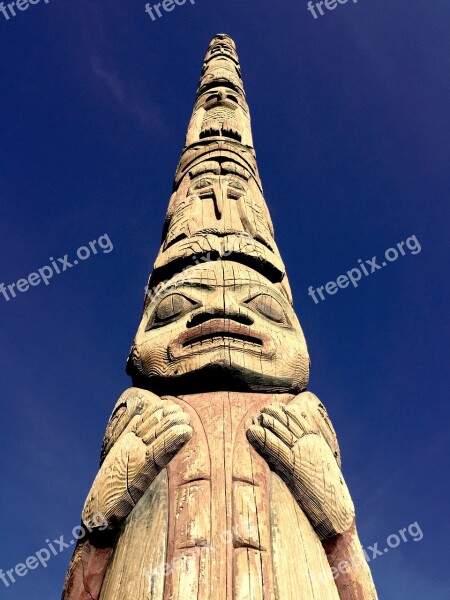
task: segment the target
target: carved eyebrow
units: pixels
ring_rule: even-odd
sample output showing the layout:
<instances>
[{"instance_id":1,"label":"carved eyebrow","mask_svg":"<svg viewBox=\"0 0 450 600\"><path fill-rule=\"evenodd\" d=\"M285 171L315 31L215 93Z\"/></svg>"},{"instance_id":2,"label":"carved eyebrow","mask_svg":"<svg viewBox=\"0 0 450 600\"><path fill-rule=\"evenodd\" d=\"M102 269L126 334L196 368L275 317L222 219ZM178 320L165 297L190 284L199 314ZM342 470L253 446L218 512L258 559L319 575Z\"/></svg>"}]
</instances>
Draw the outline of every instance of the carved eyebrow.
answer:
<instances>
[{"instance_id":1,"label":"carved eyebrow","mask_svg":"<svg viewBox=\"0 0 450 600\"><path fill-rule=\"evenodd\" d=\"M234 281L227 280L224 285L224 287L229 288L231 287L237 290L246 289L251 289L251 295L255 296L264 293L268 293L271 295L275 293L278 296L274 290L268 286L260 283L257 288L253 287L251 282L246 281L241 283Z\"/></svg>"},{"instance_id":2,"label":"carved eyebrow","mask_svg":"<svg viewBox=\"0 0 450 600\"><path fill-rule=\"evenodd\" d=\"M180 291L180 289L185 288L189 288L210 291L214 291L218 286L203 284L205 283L186 281L180 281L169 285L169 286L159 292L152 300L148 307L151 311L155 310L156 306L165 298Z\"/></svg>"},{"instance_id":3,"label":"carved eyebrow","mask_svg":"<svg viewBox=\"0 0 450 600\"><path fill-rule=\"evenodd\" d=\"M211 285L198 282L184 281L177 285L176 286L177 289L184 287L188 287L196 289L206 290L209 291L213 291L217 289L217 285Z\"/></svg>"},{"instance_id":4,"label":"carved eyebrow","mask_svg":"<svg viewBox=\"0 0 450 600\"><path fill-rule=\"evenodd\" d=\"M225 288L233 287L239 290L241 289L248 288L251 290L250 297L252 298L257 296L261 294L266 294L271 296L278 300L282 304L290 304L287 300L278 290L266 285L263 283L259 283L257 288L252 287L248 281L241 283L234 281L231 283L225 282Z\"/></svg>"},{"instance_id":5,"label":"carved eyebrow","mask_svg":"<svg viewBox=\"0 0 450 600\"><path fill-rule=\"evenodd\" d=\"M250 281L247 279L235 279L231 277L227 277L225 280L226 287L235 287L239 289L242 288L253 286L256 284L259 287L256 289L270 289L270 287L265 284L261 282Z\"/></svg>"},{"instance_id":6,"label":"carved eyebrow","mask_svg":"<svg viewBox=\"0 0 450 600\"><path fill-rule=\"evenodd\" d=\"M207 173L220 174L220 164L216 161L207 161L190 169L189 174L191 179L193 179L200 175Z\"/></svg>"}]
</instances>

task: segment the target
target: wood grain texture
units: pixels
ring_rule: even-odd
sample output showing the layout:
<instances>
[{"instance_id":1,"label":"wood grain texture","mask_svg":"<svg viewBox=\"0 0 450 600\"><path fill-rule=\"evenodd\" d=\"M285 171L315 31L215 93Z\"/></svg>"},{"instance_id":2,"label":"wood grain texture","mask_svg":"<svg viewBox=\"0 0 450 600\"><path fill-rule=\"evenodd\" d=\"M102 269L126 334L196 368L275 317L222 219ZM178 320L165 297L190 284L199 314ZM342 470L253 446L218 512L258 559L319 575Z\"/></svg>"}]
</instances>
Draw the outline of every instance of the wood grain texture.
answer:
<instances>
[{"instance_id":1,"label":"wood grain texture","mask_svg":"<svg viewBox=\"0 0 450 600\"><path fill-rule=\"evenodd\" d=\"M167 477L165 469L155 480L142 497L120 528L117 541L109 563L101 593L100 600L163 600L164 588L164 567L166 555L166 548L168 513Z\"/></svg>"},{"instance_id":2,"label":"wood grain texture","mask_svg":"<svg viewBox=\"0 0 450 600\"><path fill-rule=\"evenodd\" d=\"M271 466L285 481L321 539L345 532L352 524L354 517L354 508L346 485L336 458L336 450L333 450L321 432L330 433L331 440L335 437L330 429L331 424L324 408L317 399L315 410L311 402L311 394L300 394L293 403L286 406L281 403L270 405L264 409L247 433L248 439L266 459Z\"/></svg>"},{"instance_id":3,"label":"wood grain texture","mask_svg":"<svg viewBox=\"0 0 450 600\"><path fill-rule=\"evenodd\" d=\"M94 537L75 550L62 600L376 600L376 593L367 564L357 560L364 556L354 523L354 507L344 479L336 434L323 404L308 389L310 362L305 337L292 305L290 285L277 245L257 166L248 108L235 43L222 33L212 40L204 61L196 98L165 221L161 245L149 282L142 317L126 366L133 386L121 396L110 419L102 447L100 468L87 498L82 516L84 524L92 528ZM108 530L98 532L98 514L107 518ZM351 557L356 562L342 575L342 562Z\"/></svg>"},{"instance_id":4,"label":"wood grain texture","mask_svg":"<svg viewBox=\"0 0 450 600\"><path fill-rule=\"evenodd\" d=\"M64 588L62 596L62 600L99 600L104 578L115 541L115 536L111 536L99 544L87 539L78 542L66 577Z\"/></svg>"},{"instance_id":5,"label":"wood grain texture","mask_svg":"<svg viewBox=\"0 0 450 600\"><path fill-rule=\"evenodd\" d=\"M190 415L194 433L193 438L169 465L169 496L179 500L171 505L169 521L168 563L173 564L190 564L190 575L197 584L198 595L192 595L191 588L184 585L183 570L176 569L168 576L165 600L209 599L226 600L245 596L247 588L252 590L252 597L274 597L270 535L269 481L270 473L268 466L246 441L245 432L255 414L270 399L270 395L217 392L206 394L188 395L178 399L184 411ZM197 531L197 536L187 544L183 531ZM286 396L286 402L292 397Z\"/></svg>"},{"instance_id":6,"label":"wood grain texture","mask_svg":"<svg viewBox=\"0 0 450 600\"><path fill-rule=\"evenodd\" d=\"M297 479L300 475L294 468L289 475L283 474L284 482L269 469L272 460L265 461L248 442L249 433L263 416L296 416L295 426L283 432L285 441L296 432L300 416L303 438L321 439L327 446L330 455L326 460L338 470L339 453L334 431L322 404L310 392L294 396L231 392L210 393L161 398L159 402L170 407L177 405L182 413L188 415L194 433L191 440L177 453L168 466L149 487L122 525L109 565L99 600L207 600L233 600L237 598L258 598L285 600L304 597L316 600L376 598L367 565L353 571L334 583L331 567L340 564L344 553L364 556L355 531L330 538L330 544L321 546L314 509L293 491L291 478ZM323 471L319 478L307 476L302 478L314 493L325 489ZM314 474L323 464L323 457L313 454L306 464L315 466ZM70 585L66 598L74 599L73 590L85 590L79 583ZM334 513L334 506L323 501L322 510ZM94 565L92 575L98 585L99 578ZM145 391L133 390L133 394L146 395Z\"/></svg>"},{"instance_id":7,"label":"wood grain texture","mask_svg":"<svg viewBox=\"0 0 450 600\"><path fill-rule=\"evenodd\" d=\"M182 394L186 390L203 391L202 386L212 391L240 389L244 391L281 392L304 391L309 375L309 356L303 332L292 306L278 286L253 269L232 260L199 264L173 277L146 306L133 346L129 366L135 385L149 385L160 393Z\"/></svg>"},{"instance_id":8,"label":"wood grain texture","mask_svg":"<svg viewBox=\"0 0 450 600\"><path fill-rule=\"evenodd\" d=\"M302 511L284 482L274 473L271 480L272 536L272 543L274 556L276 595L277 600L336 600L340 598L328 564L326 555L318 537L303 511Z\"/></svg>"},{"instance_id":9,"label":"wood grain texture","mask_svg":"<svg viewBox=\"0 0 450 600\"><path fill-rule=\"evenodd\" d=\"M341 600L377 600L377 595L368 564L365 557L358 535L355 522L345 533L331 538L323 542L330 566L335 577L337 589Z\"/></svg>"},{"instance_id":10,"label":"wood grain texture","mask_svg":"<svg viewBox=\"0 0 450 600\"><path fill-rule=\"evenodd\" d=\"M164 401L149 392L131 389L119 401L108 426L103 447L101 467L85 503L82 517L85 525L92 528L98 527L98 514L112 526L124 519L136 505L158 474L170 461L177 452L191 437L193 430L188 426L189 417L183 413L178 405L169 401Z\"/></svg>"}]
</instances>

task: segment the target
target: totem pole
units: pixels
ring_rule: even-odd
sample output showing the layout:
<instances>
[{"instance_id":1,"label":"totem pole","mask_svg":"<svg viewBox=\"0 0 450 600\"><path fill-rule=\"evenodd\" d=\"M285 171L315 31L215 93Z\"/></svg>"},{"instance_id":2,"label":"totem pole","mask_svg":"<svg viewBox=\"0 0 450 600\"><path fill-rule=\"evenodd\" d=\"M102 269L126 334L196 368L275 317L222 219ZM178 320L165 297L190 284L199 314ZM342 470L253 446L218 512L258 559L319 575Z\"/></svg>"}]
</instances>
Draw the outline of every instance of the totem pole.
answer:
<instances>
[{"instance_id":1,"label":"totem pole","mask_svg":"<svg viewBox=\"0 0 450 600\"><path fill-rule=\"evenodd\" d=\"M310 362L304 335L293 309L289 284L276 242L256 163L249 116L235 44L226 34L214 37L206 54L196 99L163 230L162 243L147 289L142 319L126 367L134 385L121 396L108 423L101 454L101 467L86 500L81 520L90 533L76 547L63 592L63 600L376 600L375 588L356 532L353 504L342 474L337 438L324 406L307 388ZM108 526L98 527L98 514L104 515Z\"/></svg>"}]
</instances>

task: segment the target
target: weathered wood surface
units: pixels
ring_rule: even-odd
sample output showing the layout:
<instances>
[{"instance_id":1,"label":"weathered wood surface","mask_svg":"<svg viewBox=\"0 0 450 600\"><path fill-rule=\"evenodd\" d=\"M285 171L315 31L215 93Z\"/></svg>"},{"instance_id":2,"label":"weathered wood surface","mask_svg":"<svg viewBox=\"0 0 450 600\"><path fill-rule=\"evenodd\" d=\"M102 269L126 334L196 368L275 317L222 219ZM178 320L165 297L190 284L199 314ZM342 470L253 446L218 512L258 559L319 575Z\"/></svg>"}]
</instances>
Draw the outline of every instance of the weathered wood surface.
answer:
<instances>
[{"instance_id":1,"label":"weathered wood surface","mask_svg":"<svg viewBox=\"0 0 450 600\"><path fill-rule=\"evenodd\" d=\"M121 527L115 547L109 563L99 600L162 600L164 596L164 576L157 577L152 575L165 564L166 551L169 501L167 490L167 475L164 469L148 489L124 522Z\"/></svg>"},{"instance_id":2,"label":"weathered wood surface","mask_svg":"<svg viewBox=\"0 0 450 600\"><path fill-rule=\"evenodd\" d=\"M377 600L377 595L368 564L365 557L357 532L355 522L351 527L342 534L336 536L326 540L323 543L336 583L340 600Z\"/></svg>"},{"instance_id":3,"label":"weathered wood surface","mask_svg":"<svg viewBox=\"0 0 450 600\"><path fill-rule=\"evenodd\" d=\"M62 600L377 600L369 568L364 560L334 580L333 575L344 559L364 557L354 523L354 507L342 473L337 438L324 407L307 389L310 365L305 337L294 310L288 278L274 238L274 232L257 167L248 109L235 44L227 35L215 36L206 54L195 103L164 226L162 242L149 283L142 317L126 367L134 385L121 396L108 425L101 455L101 467L86 500L82 519L95 533L75 550ZM99 513L107 519L108 531L95 531Z\"/></svg>"},{"instance_id":4,"label":"weathered wood surface","mask_svg":"<svg viewBox=\"0 0 450 600\"><path fill-rule=\"evenodd\" d=\"M232 392L217 392L160 399L158 406L165 404L176 415L173 405L178 405L194 432L192 438L178 453L169 464L150 485L120 527L99 600L231 600L251 598L286 600L305 597L314 600L336 599L340 597L322 543L324 518L317 519L317 514L327 514L327 523L333 523L333 533L346 531L353 518L351 501L329 489L342 485L336 438L324 408L312 394L263 394ZM308 448L303 498L295 491L299 477L298 472L286 473L279 443L293 443L285 428L270 447L278 451L266 462L248 441L255 429L274 435L274 415L292 416L296 414L303 420L301 432L297 423L291 428L300 440L311 439L321 451L323 442L327 449L323 457ZM154 395L143 390L130 389L120 400L107 433L105 446L111 445L110 431L122 429L121 436L129 436L129 428L124 423L118 428L116 416L127 399L130 422L137 419L133 411L138 398L142 412L148 414L148 405L155 402ZM99 484L114 488L107 466L108 478L98 477L88 498L97 495L95 489ZM98 587L105 570L103 566L90 574ZM117 514L108 500L112 522L116 522ZM271 462L273 470L280 471L280 478L268 468ZM113 455L112 450L106 456L103 465ZM117 506L122 506L120 496L116 496ZM359 585L358 572L352 583ZM350 516L336 518L342 511ZM121 471L116 471L116 478L121 479ZM356 552L357 545L353 542L352 551ZM304 465L300 459L300 472Z\"/></svg>"},{"instance_id":5,"label":"weathered wood surface","mask_svg":"<svg viewBox=\"0 0 450 600\"><path fill-rule=\"evenodd\" d=\"M177 404L159 398L153 394L135 389L130 389L122 395L113 413L106 435L101 468L94 482L85 504L82 517L85 524L91 528L95 528L100 514L112 527L124 519L136 505L156 477L179 450L192 436L192 430L188 423L189 419Z\"/></svg>"},{"instance_id":6,"label":"weathered wood surface","mask_svg":"<svg viewBox=\"0 0 450 600\"><path fill-rule=\"evenodd\" d=\"M189 566L174 570L168 578L165 600L211 599L226 600L245 597L248 592L250 598L273 597L273 559L270 541L270 471L267 464L251 447L246 438L246 430L259 410L273 399L270 395L218 392L181 397L178 401L189 415L195 432L192 439L168 466L170 505L168 563Z\"/></svg>"},{"instance_id":7,"label":"weathered wood surface","mask_svg":"<svg viewBox=\"0 0 450 600\"><path fill-rule=\"evenodd\" d=\"M181 397L178 401L189 415L195 434L168 467L170 504L168 561L169 565L181 565L169 574L165 600L207 599L224 600L251 598L287 600L292 596L285 590L285 564L295 565L297 597L301 599L303 592L313 599L339 598L320 539L288 488L276 475L272 475L268 465L246 440L255 420L259 423L268 407L270 413L289 403L293 395L248 394L218 392ZM300 407L305 415L309 412L308 431L314 440L328 426L320 414L311 409L310 396L306 395L303 403L297 398L291 406ZM309 492L324 491L322 470L316 476L308 475ZM343 503L351 515L336 528L344 532L354 516L347 497ZM323 501L324 510L333 515L339 502L326 497ZM328 445L330 470L335 466L335 474L341 474L336 459ZM316 508L307 505L308 517L314 517ZM316 464L321 467L323 460L319 459ZM326 431L330 439L333 433Z\"/></svg>"},{"instance_id":8,"label":"weathered wood surface","mask_svg":"<svg viewBox=\"0 0 450 600\"><path fill-rule=\"evenodd\" d=\"M62 599L65 600L99 600L103 582L115 540L115 535L112 540L107 540L105 544L92 542L87 539L79 542L76 547L66 578Z\"/></svg>"}]
</instances>

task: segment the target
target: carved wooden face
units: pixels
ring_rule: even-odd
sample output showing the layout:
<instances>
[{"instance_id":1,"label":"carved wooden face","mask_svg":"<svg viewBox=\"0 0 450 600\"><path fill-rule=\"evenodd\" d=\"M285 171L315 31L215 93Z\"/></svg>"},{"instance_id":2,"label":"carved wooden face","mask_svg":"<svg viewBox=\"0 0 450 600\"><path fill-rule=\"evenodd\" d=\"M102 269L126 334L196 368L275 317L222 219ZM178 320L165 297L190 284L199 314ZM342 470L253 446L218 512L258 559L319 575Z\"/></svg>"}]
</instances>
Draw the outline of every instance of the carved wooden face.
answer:
<instances>
[{"instance_id":1,"label":"carved wooden face","mask_svg":"<svg viewBox=\"0 0 450 600\"><path fill-rule=\"evenodd\" d=\"M221 57L221 56L233 59L237 64L239 60L234 44L230 38L220 36L222 37L216 37L210 45L206 54L205 58L205 62L209 61L213 58Z\"/></svg>"},{"instance_id":2,"label":"carved wooden face","mask_svg":"<svg viewBox=\"0 0 450 600\"><path fill-rule=\"evenodd\" d=\"M225 138L239 141L246 145L253 145L249 110L245 98L236 86L232 88L223 85L225 78L232 79L229 71L222 71L210 73L205 76L205 91L200 94L195 105L186 140L187 145L191 145L208 138ZM219 83L215 80L219 76Z\"/></svg>"},{"instance_id":3,"label":"carved wooden face","mask_svg":"<svg viewBox=\"0 0 450 600\"><path fill-rule=\"evenodd\" d=\"M273 238L273 228L264 198L254 179L242 168L232 161L220 163L213 161L206 161L191 171L171 201L170 210L171 214L170 227L165 242L165 249L176 241L202 233L214 233L221 236L227 233L245 233L257 240L261 241L272 250L276 248Z\"/></svg>"},{"instance_id":4,"label":"carved wooden face","mask_svg":"<svg viewBox=\"0 0 450 600\"><path fill-rule=\"evenodd\" d=\"M235 262L219 261L191 267L182 274L175 276L145 310L130 359L129 370L131 374L146 379L151 390L153 380L157 386L163 383L167 393L184 393L222 389L296 391L306 389L309 373L309 358L303 333L292 307L275 285L253 270Z\"/></svg>"}]
</instances>

